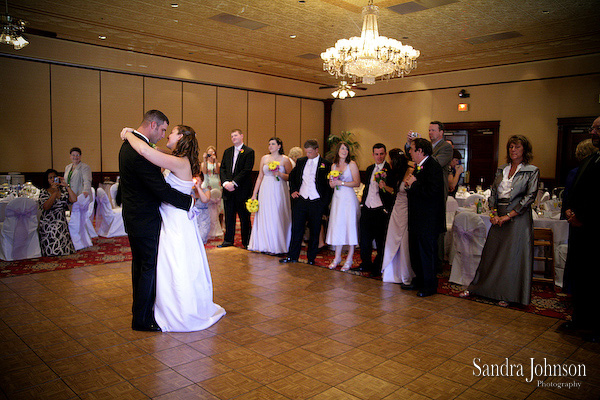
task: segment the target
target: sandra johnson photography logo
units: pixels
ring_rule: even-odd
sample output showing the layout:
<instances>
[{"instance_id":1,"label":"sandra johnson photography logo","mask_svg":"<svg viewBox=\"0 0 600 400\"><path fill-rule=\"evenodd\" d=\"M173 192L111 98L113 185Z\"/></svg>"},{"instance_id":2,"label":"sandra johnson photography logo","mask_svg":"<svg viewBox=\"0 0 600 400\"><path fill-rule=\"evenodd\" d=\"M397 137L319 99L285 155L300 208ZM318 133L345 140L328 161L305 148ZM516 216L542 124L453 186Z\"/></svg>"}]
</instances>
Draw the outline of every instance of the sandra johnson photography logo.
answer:
<instances>
[{"instance_id":1,"label":"sandra johnson photography logo","mask_svg":"<svg viewBox=\"0 0 600 400\"><path fill-rule=\"evenodd\" d=\"M544 382L545 379L551 377L568 377L579 378L587 376L585 364L556 364L548 363L546 357L539 361L531 357L528 363L524 365L520 363L511 363L507 357L503 363L497 364L493 364L482 362L480 358L473 358L473 364L474 368L473 373L474 376L489 377L523 377L525 382L530 383L537 379L537 386L544 387L565 387L569 388L581 386L581 382Z\"/></svg>"}]
</instances>

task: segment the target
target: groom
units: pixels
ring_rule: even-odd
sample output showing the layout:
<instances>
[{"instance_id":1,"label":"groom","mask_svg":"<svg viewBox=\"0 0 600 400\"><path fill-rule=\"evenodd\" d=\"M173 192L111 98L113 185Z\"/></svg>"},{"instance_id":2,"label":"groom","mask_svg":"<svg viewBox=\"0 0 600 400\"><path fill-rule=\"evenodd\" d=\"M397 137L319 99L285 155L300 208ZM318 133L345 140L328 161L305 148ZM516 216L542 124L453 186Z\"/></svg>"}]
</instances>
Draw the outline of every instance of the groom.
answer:
<instances>
[{"instance_id":1,"label":"groom","mask_svg":"<svg viewBox=\"0 0 600 400\"><path fill-rule=\"evenodd\" d=\"M158 245L161 222L159 207L161 202L166 202L184 210L189 210L193 204L192 197L181 193L169 186L165 181L160 168L149 162L135 151L128 141L124 141L120 150L119 159L120 183L116 201L122 204L122 213L132 252L133 312L132 329L142 331L161 331L154 318L153 312L156 290L156 274ZM141 125L134 134L151 146L164 138L169 121L161 111L151 110L145 113Z\"/></svg>"}]
</instances>

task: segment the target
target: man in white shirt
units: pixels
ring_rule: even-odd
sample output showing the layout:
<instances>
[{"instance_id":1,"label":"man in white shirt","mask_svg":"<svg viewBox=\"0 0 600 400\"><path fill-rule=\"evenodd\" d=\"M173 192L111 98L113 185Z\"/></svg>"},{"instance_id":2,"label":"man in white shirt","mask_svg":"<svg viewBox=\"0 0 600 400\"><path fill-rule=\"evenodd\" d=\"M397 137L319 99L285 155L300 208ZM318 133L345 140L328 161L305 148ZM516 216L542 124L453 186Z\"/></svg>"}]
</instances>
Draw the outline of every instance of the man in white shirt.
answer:
<instances>
[{"instance_id":1,"label":"man in white shirt","mask_svg":"<svg viewBox=\"0 0 600 400\"><path fill-rule=\"evenodd\" d=\"M306 223L309 227L309 240L307 250L308 264L314 264L318 249L318 243L322 217L330 203L333 191L329 185L327 176L332 164L319 155L319 149L317 140L310 139L304 145L306 156L298 159L296 166L290 173L289 178L290 191L292 199L292 234L287 258L280 259L280 263L289 263L298 262Z\"/></svg>"}]
</instances>

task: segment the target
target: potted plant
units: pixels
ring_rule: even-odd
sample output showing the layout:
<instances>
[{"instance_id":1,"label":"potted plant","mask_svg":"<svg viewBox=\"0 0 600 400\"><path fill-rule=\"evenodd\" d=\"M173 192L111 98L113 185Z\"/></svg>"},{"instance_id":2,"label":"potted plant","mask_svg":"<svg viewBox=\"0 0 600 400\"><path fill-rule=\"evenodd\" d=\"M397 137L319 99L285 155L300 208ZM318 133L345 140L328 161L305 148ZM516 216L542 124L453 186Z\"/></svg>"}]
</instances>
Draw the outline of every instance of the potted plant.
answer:
<instances>
[{"instance_id":1,"label":"potted plant","mask_svg":"<svg viewBox=\"0 0 600 400\"><path fill-rule=\"evenodd\" d=\"M343 131L339 134L330 134L327 140L327 145L328 151L326 152L325 157L328 161L332 162L335 157L335 150L339 142L345 142L348 146L352 155L353 154L355 158L357 150L360 148L360 143L354 139L353 132Z\"/></svg>"}]
</instances>

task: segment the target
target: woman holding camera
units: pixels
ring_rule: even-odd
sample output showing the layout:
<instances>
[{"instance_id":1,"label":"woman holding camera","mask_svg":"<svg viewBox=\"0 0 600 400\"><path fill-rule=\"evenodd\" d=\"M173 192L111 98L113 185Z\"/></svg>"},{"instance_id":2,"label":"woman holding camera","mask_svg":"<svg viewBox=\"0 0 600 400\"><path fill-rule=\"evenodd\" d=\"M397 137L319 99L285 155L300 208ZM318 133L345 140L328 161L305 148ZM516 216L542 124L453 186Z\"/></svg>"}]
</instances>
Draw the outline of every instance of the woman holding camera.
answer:
<instances>
[{"instance_id":1,"label":"woman holding camera","mask_svg":"<svg viewBox=\"0 0 600 400\"><path fill-rule=\"evenodd\" d=\"M77 196L66 182L64 178L59 176L57 171L53 169L48 169L45 174L44 186L39 195L39 204L42 211L39 224L39 232L41 252L43 256L55 256L73 254L75 251L69 232L65 212L68 208L68 205L77 201Z\"/></svg>"},{"instance_id":2,"label":"woman holding camera","mask_svg":"<svg viewBox=\"0 0 600 400\"><path fill-rule=\"evenodd\" d=\"M203 189L209 189L211 194L211 200L208 205L211 222L210 230L208 234L208 238L223 237L222 220L223 211L222 192L222 188L219 175L221 163L217 160L216 150L214 146L209 146L203 156L201 162L201 169L204 179L202 186Z\"/></svg>"}]
</instances>

